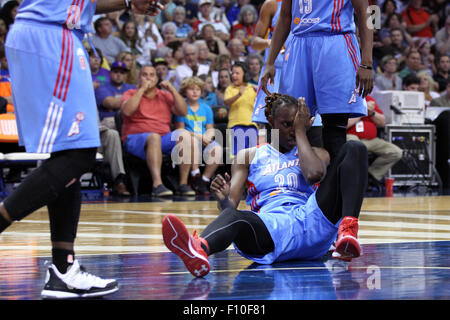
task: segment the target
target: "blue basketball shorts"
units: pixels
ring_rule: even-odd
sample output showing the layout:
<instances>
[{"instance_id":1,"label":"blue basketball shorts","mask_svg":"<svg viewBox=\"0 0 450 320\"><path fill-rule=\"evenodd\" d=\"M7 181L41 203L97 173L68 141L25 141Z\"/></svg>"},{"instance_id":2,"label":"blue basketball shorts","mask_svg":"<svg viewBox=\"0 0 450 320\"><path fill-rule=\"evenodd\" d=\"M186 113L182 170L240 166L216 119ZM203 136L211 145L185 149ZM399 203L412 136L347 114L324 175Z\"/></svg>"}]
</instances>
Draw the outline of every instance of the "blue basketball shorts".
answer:
<instances>
[{"instance_id":1,"label":"blue basketball shorts","mask_svg":"<svg viewBox=\"0 0 450 320\"><path fill-rule=\"evenodd\" d=\"M75 33L61 25L32 22L27 20L17 19L9 32L5 48L10 70L12 91L19 136L19 144L25 146L27 152L49 153L69 149L100 147L100 141L97 110L88 57L82 43Z\"/></svg>"},{"instance_id":2,"label":"blue basketball shorts","mask_svg":"<svg viewBox=\"0 0 450 320\"><path fill-rule=\"evenodd\" d=\"M356 73L359 67L360 57L358 42L354 34L350 33L333 35L319 32L302 36L293 36L287 47L282 72L282 78L279 89L280 93L288 94L295 97L305 97L306 102L310 109L312 114L347 113L352 117L359 117L367 114L367 109L356 87Z\"/></svg>"},{"instance_id":3,"label":"blue basketball shorts","mask_svg":"<svg viewBox=\"0 0 450 320\"><path fill-rule=\"evenodd\" d=\"M140 133L138 134L132 134L128 135L125 141L124 145L125 151L134 155L142 159L142 160L146 160L146 142L149 135L158 133ZM161 149L163 154L171 154L172 150L175 146L180 132L176 130L161 136Z\"/></svg>"}]
</instances>

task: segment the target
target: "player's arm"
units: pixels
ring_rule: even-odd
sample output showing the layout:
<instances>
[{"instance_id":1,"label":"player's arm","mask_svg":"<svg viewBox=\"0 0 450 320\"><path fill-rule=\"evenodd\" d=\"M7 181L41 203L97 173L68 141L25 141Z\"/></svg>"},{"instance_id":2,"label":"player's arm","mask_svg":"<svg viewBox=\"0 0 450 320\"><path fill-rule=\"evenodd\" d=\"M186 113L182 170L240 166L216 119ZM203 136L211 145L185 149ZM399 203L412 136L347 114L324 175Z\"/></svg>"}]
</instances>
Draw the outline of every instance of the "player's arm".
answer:
<instances>
[{"instance_id":1,"label":"player's arm","mask_svg":"<svg viewBox=\"0 0 450 320\"><path fill-rule=\"evenodd\" d=\"M299 163L304 177L311 185L320 181L325 177L327 171L326 169L330 161L328 152L322 148L312 147L309 142L306 132L311 127L313 120L310 116L309 109L306 104L304 98L299 98L297 111L294 122L295 135L299 156Z\"/></svg>"},{"instance_id":2,"label":"player's arm","mask_svg":"<svg viewBox=\"0 0 450 320\"><path fill-rule=\"evenodd\" d=\"M283 0L280 12L272 38L271 43L268 59L266 65L273 65L290 32L291 28L292 12L291 14L292 0Z\"/></svg>"},{"instance_id":3,"label":"player's arm","mask_svg":"<svg viewBox=\"0 0 450 320\"><path fill-rule=\"evenodd\" d=\"M98 0L96 7L96 14L100 14L126 9L128 2L130 2L133 13L152 15L158 15L159 11L164 9L164 6L156 0L128 0L130 1L122 0Z\"/></svg>"},{"instance_id":4,"label":"player's arm","mask_svg":"<svg viewBox=\"0 0 450 320\"><path fill-rule=\"evenodd\" d=\"M360 36L361 48L361 61L360 66L357 72L356 86L359 87L359 95L364 98L373 90L373 81L374 77L372 69L373 61L372 57L373 47L373 27L369 27L367 23L369 19L369 13L367 12L368 6L368 0L352 0L352 2L358 22L358 28Z\"/></svg>"},{"instance_id":5,"label":"player's arm","mask_svg":"<svg viewBox=\"0 0 450 320\"><path fill-rule=\"evenodd\" d=\"M270 46L271 40L265 38L266 35L271 25L272 19L276 12L277 8L277 0L269 0L264 2L261 8L259 18L256 24L255 28L255 32L254 36L251 41L251 47L255 50L263 50Z\"/></svg>"},{"instance_id":6,"label":"player's arm","mask_svg":"<svg viewBox=\"0 0 450 320\"><path fill-rule=\"evenodd\" d=\"M239 205L243 193L245 189L245 185L248 178L249 170L249 165L253 159L257 148L250 148L239 151L234 160L231 169L231 178L226 172L223 178L219 173L211 184L211 189L218 200L218 206L221 211L227 208L231 208L236 209Z\"/></svg>"},{"instance_id":7,"label":"player's arm","mask_svg":"<svg viewBox=\"0 0 450 320\"><path fill-rule=\"evenodd\" d=\"M267 88L267 84L273 83L275 76L275 70L274 63L290 32L291 24L292 14L291 10L292 0L283 0L282 3L279 17L278 17L275 29L271 40L270 49L269 53L268 58L265 64L265 70L261 78L260 84L262 89L267 95L271 94Z\"/></svg>"}]
</instances>

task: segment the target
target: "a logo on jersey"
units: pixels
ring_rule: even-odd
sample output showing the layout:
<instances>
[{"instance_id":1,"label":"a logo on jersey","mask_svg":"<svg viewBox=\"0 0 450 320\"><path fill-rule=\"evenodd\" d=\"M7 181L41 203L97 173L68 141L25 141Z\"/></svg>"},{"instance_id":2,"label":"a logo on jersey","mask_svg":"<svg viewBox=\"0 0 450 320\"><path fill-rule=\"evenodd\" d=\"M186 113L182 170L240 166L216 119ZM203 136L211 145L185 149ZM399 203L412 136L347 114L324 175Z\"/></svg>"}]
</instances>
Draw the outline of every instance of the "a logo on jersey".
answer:
<instances>
[{"instance_id":1,"label":"a logo on jersey","mask_svg":"<svg viewBox=\"0 0 450 320\"><path fill-rule=\"evenodd\" d=\"M358 93L358 89L356 87L348 103L349 104L356 103L356 101Z\"/></svg>"},{"instance_id":2,"label":"a logo on jersey","mask_svg":"<svg viewBox=\"0 0 450 320\"><path fill-rule=\"evenodd\" d=\"M79 126L80 122L84 120L85 118L85 114L82 112L78 112L76 115L76 120L74 120L67 136L70 137L74 135L78 135L80 132L80 128Z\"/></svg>"},{"instance_id":3,"label":"a logo on jersey","mask_svg":"<svg viewBox=\"0 0 450 320\"><path fill-rule=\"evenodd\" d=\"M66 24L67 28L72 29L79 29L81 28L80 24L81 16L81 10L79 6L77 5L72 5L68 8L67 13L68 15L66 20Z\"/></svg>"},{"instance_id":4,"label":"a logo on jersey","mask_svg":"<svg viewBox=\"0 0 450 320\"><path fill-rule=\"evenodd\" d=\"M265 106L261 104L259 104L255 110L255 115L258 115L261 109L264 109Z\"/></svg>"},{"instance_id":5,"label":"a logo on jersey","mask_svg":"<svg viewBox=\"0 0 450 320\"><path fill-rule=\"evenodd\" d=\"M297 25L301 25L303 26L316 24L320 23L321 20L320 17L312 18L304 18L296 17L293 22Z\"/></svg>"},{"instance_id":6,"label":"a logo on jersey","mask_svg":"<svg viewBox=\"0 0 450 320\"><path fill-rule=\"evenodd\" d=\"M83 51L80 47L79 49L78 47L77 54L79 58L80 66L82 70L85 70L87 65L86 59Z\"/></svg>"},{"instance_id":7,"label":"a logo on jersey","mask_svg":"<svg viewBox=\"0 0 450 320\"><path fill-rule=\"evenodd\" d=\"M271 164L268 164L265 168L263 172L263 176L270 174L273 174L285 169L292 167L300 166L299 165L299 159L294 159L292 160L283 162L283 163L281 166L279 162Z\"/></svg>"}]
</instances>

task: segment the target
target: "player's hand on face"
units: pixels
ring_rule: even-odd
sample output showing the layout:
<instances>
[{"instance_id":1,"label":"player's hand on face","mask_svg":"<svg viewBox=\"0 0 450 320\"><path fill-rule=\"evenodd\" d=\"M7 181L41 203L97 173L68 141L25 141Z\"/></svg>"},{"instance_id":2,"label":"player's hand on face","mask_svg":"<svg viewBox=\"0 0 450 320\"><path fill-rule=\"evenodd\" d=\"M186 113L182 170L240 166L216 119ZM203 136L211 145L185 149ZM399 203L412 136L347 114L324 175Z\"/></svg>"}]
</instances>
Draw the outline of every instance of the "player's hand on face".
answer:
<instances>
[{"instance_id":1,"label":"player's hand on face","mask_svg":"<svg viewBox=\"0 0 450 320\"><path fill-rule=\"evenodd\" d=\"M374 77L372 70L367 69L363 68L360 67L357 72L356 77L356 87L359 88L359 95L363 98L364 98L371 93L372 89L373 89Z\"/></svg>"},{"instance_id":2,"label":"player's hand on face","mask_svg":"<svg viewBox=\"0 0 450 320\"><path fill-rule=\"evenodd\" d=\"M228 197L230 190L231 182L230 184L231 179L230 175L227 173L225 173L224 177L220 174L215 177L211 184L210 188L211 190L219 201L221 201Z\"/></svg>"},{"instance_id":3,"label":"player's hand on face","mask_svg":"<svg viewBox=\"0 0 450 320\"><path fill-rule=\"evenodd\" d=\"M261 78L261 86L262 90L265 92L266 95L272 94L268 91L267 87L267 84L272 84L274 80L275 74L275 69L274 65L265 64L265 70L262 77Z\"/></svg>"},{"instance_id":4,"label":"player's hand on face","mask_svg":"<svg viewBox=\"0 0 450 320\"><path fill-rule=\"evenodd\" d=\"M132 0L132 5L131 5L133 13L155 16L159 14L161 10L164 10L164 5L163 5L159 2L156 0Z\"/></svg>"},{"instance_id":5,"label":"player's hand on face","mask_svg":"<svg viewBox=\"0 0 450 320\"><path fill-rule=\"evenodd\" d=\"M298 100L298 108L295 116L294 123L294 127L297 131L297 129L306 131L307 130L311 127L314 120L314 118L311 118L309 109L307 105L304 97L300 97Z\"/></svg>"}]
</instances>

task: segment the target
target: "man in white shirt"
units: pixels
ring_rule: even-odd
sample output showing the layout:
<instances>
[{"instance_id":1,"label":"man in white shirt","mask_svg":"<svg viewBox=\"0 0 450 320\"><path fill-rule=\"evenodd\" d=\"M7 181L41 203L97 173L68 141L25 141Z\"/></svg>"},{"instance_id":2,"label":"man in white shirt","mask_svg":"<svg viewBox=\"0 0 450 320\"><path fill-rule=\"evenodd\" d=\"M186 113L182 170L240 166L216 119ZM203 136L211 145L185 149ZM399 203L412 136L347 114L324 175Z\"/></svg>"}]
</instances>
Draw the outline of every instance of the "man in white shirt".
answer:
<instances>
[{"instance_id":1,"label":"man in white shirt","mask_svg":"<svg viewBox=\"0 0 450 320\"><path fill-rule=\"evenodd\" d=\"M179 89L181 83L185 78L193 76L198 76L202 74L209 74L209 65L199 64L198 61L198 50L196 46L192 44L188 43L184 43L183 48L183 54L185 59L185 63L176 67L175 74L175 80L174 84L175 88Z\"/></svg>"}]
</instances>

